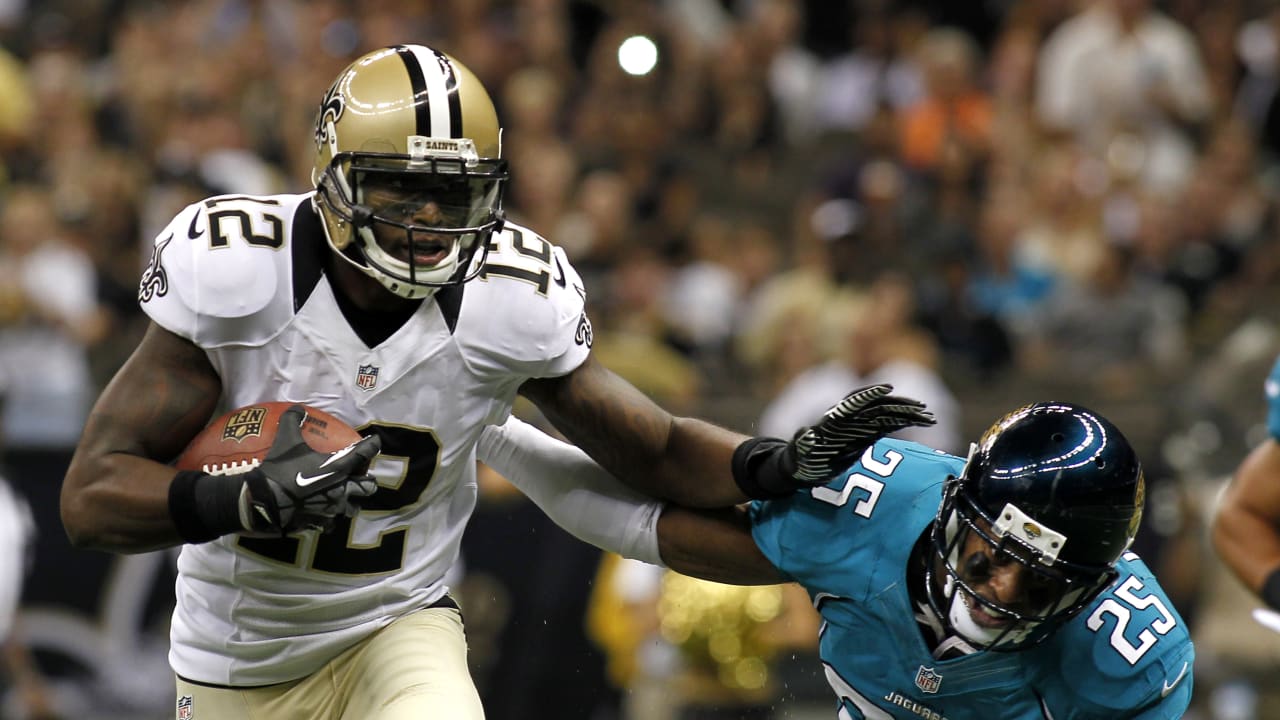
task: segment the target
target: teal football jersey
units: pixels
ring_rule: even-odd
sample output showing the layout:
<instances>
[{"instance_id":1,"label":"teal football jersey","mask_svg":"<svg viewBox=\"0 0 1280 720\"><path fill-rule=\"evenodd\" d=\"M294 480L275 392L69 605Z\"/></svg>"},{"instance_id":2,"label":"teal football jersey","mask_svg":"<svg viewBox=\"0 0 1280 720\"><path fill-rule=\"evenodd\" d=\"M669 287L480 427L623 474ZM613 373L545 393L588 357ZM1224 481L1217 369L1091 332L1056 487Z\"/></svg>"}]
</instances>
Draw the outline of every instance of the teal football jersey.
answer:
<instances>
[{"instance_id":1,"label":"teal football jersey","mask_svg":"<svg viewBox=\"0 0 1280 720\"><path fill-rule=\"evenodd\" d=\"M1280 439L1280 358L1277 359L1265 382L1264 389L1268 407L1267 416L1267 425L1270 435L1274 438Z\"/></svg>"},{"instance_id":2,"label":"teal football jersey","mask_svg":"<svg viewBox=\"0 0 1280 720\"><path fill-rule=\"evenodd\" d=\"M934 519L940 505L944 480L960 472L964 460L914 443L888 439L870 448L861 459L829 484L780 499L755 503L752 508L753 537L766 556L785 574L806 588L822 617L819 652L829 684L837 695L839 720L1096 719L1141 718L1151 720L1181 717L1191 698L1193 647L1185 624L1140 558L1129 552L1118 564L1118 579L1041 645L1019 652L981 652L944 660L934 658L915 618L906 573L913 546Z\"/></svg>"}]
</instances>

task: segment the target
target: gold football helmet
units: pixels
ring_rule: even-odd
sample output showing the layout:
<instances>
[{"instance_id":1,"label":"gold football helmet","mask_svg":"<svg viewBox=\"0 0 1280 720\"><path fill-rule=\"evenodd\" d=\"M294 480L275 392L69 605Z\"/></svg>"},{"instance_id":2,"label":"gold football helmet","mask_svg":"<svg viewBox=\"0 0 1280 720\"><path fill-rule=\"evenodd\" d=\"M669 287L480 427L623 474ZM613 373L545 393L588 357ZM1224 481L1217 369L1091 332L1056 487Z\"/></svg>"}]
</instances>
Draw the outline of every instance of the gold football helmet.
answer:
<instances>
[{"instance_id":1,"label":"gold football helmet","mask_svg":"<svg viewBox=\"0 0 1280 720\"><path fill-rule=\"evenodd\" d=\"M508 175L506 161L500 158L500 129L493 103L477 77L458 61L445 53L421 45L400 45L377 50L360 57L340 73L320 104L315 126L316 156L311 178L317 189L313 199L330 244L339 255L398 295L409 299L427 297L441 287L467 281L479 272L490 235L503 227L502 198Z\"/></svg>"}]
</instances>

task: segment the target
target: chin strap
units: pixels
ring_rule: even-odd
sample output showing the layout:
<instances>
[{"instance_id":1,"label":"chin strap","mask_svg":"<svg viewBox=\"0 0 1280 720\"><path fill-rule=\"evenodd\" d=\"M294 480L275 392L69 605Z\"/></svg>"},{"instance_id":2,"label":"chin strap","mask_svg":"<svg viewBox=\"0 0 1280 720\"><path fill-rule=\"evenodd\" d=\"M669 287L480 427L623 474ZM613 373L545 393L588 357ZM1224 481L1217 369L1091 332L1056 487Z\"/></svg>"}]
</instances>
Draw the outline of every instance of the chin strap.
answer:
<instances>
[{"instance_id":1,"label":"chin strap","mask_svg":"<svg viewBox=\"0 0 1280 720\"><path fill-rule=\"evenodd\" d=\"M932 633L930 645L932 647L931 654L935 659L944 660L975 653L980 651L963 638L955 634L949 634L947 627L928 602L917 602L914 616L917 622L927 631Z\"/></svg>"},{"instance_id":2,"label":"chin strap","mask_svg":"<svg viewBox=\"0 0 1280 720\"><path fill-rule=\"evenodd\" d=\"M942 660L973 654L980 651L958 635L952 635L947 637L939 643L932 653L935 658Z\"/></svg>"}]
</instances>

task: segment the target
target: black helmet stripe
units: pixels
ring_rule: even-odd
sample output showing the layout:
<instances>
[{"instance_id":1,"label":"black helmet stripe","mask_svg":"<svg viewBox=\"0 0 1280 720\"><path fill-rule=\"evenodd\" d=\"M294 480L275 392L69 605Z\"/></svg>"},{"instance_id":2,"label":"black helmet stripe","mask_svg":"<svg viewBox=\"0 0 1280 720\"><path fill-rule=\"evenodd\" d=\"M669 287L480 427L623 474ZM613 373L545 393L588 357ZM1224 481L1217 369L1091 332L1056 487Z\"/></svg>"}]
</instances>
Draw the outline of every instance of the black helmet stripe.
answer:
<instances>
[{"instance_id":1,"label":"black helmet stripe","mask_svg":"<svg viewBox=\"0 0 1280 720\"><path fill-rule=\"evenodd\" d=\"M402 45L395 48L404 63L410 80L413 96L418 102L416 109L417 134L430 137L461 137L461 113L456 74L453 65L443 53L418 45Z\"/></svg>"},{"instance_id":2,"label":"black helmet stripe","mask_svg":"<svg viewBox=\"0 0 1280 720\"><path fill-rule=\"evenodd\" d=\"M416 122L416 130L417 134L430 135L429 130L431 126L431 116L427 86L422 67L415 54L413 47L401 45L394 48L404 64L411 84L411 92L415 104Z\"/></svg>"}]
</instances>

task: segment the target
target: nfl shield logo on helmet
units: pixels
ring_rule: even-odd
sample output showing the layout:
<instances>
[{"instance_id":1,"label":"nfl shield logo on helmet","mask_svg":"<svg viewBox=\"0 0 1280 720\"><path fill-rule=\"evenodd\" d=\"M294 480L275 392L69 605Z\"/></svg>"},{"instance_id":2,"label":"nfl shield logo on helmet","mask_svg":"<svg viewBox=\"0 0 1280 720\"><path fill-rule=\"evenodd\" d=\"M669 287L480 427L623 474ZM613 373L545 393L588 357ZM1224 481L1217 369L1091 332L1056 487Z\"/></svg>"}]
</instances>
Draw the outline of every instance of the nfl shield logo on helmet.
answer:
<instances>
[{"instance_id":1,"label":"nfl shield logo on helmet","mask_svg":"<svg viewBox=\"0 0 1280 720\"><path fill-rule=\"evenodd\" d=\"M177 720L194 720L193 703L193 697L184 695L177 700L177 712L176 714Z\"/></svg>"},{"instance_id":2,"label":"nfl shield logo on helmet","mask_svg":"<svg viewBox=\"0 0 1280 720\"><path fill-rule=\"evenodd\" d=\"M933 694L938 692L942 677L940 673L935 672L933 668L928 668L920 665L915 680L916 686L922 691L926 693Z\"/></svg>"},{"instance_id":3,"label":"nfl shield logo on helmet","mask_svg":"<svg viewBox=\"0 0 1280 720\"><path fill-rule=\"evenodd\" d=\"M377 383L379 371L379 367L372 365L360 365L357 372L356 383L357 387L365 391L373 390Z\"/></svg>"}]
</instances>

